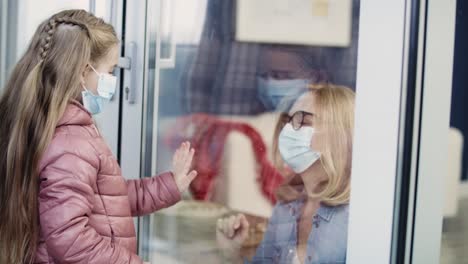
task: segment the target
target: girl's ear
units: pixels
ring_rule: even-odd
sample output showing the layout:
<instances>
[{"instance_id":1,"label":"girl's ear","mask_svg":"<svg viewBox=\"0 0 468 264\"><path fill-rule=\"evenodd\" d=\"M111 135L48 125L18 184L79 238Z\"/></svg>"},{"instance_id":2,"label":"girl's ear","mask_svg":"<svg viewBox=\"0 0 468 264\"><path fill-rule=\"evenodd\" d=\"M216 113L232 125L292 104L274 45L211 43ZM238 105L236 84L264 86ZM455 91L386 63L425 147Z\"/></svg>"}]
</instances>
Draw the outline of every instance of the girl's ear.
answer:
<instances>
[{"instance_id":1,"label":"girl's ear","mask_svg":"<svg viewBox=\"0 0 468 264\"><path fill-rule=\"evenodd\" d=\"M85 81L88 74L88 65L86 65L82 71L80 78L80 85L81 83L84 87L85 85Z\"/></svg>"}]
</instances>

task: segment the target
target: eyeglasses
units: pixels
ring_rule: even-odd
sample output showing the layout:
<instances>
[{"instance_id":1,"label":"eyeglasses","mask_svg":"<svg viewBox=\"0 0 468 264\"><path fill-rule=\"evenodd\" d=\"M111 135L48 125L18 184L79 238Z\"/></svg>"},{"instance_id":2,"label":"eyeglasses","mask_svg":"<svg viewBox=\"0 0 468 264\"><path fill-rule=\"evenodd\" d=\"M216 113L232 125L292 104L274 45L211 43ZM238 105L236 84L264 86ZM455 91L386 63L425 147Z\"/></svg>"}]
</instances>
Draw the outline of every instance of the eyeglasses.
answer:
<instances>
[{"instance_id":1,"label":"eyeglasses","mask_svg":"<svg viewBox=\"0 0 468 264\"><path fill-rule=\"evenodd\" d=\"M313 115L315 114L303 111L297 111L291 116L285 113L281 114L281 121L283 125L283 126L288 123L291 123L292 127L296 130L299 130L302 126L306 125L308 126L312 126L312 121L311 117L315 116Z\"/></svg>"}]
</instances>

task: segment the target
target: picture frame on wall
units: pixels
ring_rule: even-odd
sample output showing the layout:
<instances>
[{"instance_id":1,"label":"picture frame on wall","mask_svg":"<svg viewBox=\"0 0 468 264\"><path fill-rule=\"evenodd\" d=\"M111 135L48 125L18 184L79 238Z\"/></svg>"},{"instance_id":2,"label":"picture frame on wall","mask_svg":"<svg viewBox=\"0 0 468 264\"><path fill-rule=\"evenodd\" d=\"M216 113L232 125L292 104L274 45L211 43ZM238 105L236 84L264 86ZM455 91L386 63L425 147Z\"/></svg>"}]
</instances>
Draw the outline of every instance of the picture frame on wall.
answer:
<instances>
[{"instance_id":1,"label":"picture frame on wall","mask_svg":"<svg viewBox=\"0 0 468 264\"><path fill-rule=\"evenodd\" d=\"M236 41L279 44L288 44L322 46L337 47L347 47L351 44L352 9L352 0L237 0L236 12Z\"/></svg>"}]
</instances>

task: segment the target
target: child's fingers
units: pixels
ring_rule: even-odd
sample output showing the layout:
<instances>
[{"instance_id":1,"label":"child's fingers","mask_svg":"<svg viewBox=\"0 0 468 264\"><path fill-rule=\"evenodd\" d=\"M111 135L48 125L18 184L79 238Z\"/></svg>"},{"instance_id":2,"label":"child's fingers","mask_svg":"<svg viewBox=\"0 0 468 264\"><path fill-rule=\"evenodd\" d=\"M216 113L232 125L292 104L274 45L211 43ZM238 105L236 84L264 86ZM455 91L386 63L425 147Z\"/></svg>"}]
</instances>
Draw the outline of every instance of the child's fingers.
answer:
<instances>
[{"instance_id":1,"label":"child's fingers","mask_svg":"<svg viewBox=\"0 0 468 264\"><path fill-rule=\"evenodd\" d=\"M177 148L174 154L174 156L179 156L181 151L181 147L180 147L178 148Z\"/></svg>"},{"instance_id":2,"label":"child's fingers","mask_svg":"<svg viewBox=\"0 0 468 264\"><path fill-rule=\"evenodd\" d=\"M186 159L185 160L184 167L187 172L190 168L191 168L194 155L195 152L196 151L192 148L189 153Z\"/></svg>"},{"instance_id":3,"label":"child's fingers","mask_svg":"<svg viewBox=\"0 0 468 264\"><path fill-rule=\"evenodd\" d=\"M189 154L189 162L192 162L195 152L195 149L193 148L191 148Z\"/></svg>"},{"instance_id":4,"label":"child's fingers","mask_svg":"<svg viewBox=\"0 0 468 264\"><path fill-rule=\"evenodd\" d=\"M177 150L179 151L179 153L183 154L184 150L185 152L186 146L186 142L183 142L179 147Z\"/></svg>"},{"instance_id":5,"label":"child's fingers","mask_svg":"<svg viewBox=\"0 0 468 264\"><path fill-rule=\"evenodd\" d=\"M176 154L180 157L178 158L182 158L187 149L187 142L184 142L176 149L175 154Z\"/></svg>"},{"instance_id":6,"label":"child's fingers","mask_svg":"<svg viewBox=\"0 0 468 264\"><path fill-rule=\"evenodd\" d=\"M190 148L190 143L188 142L184 142L184 144L183 153L186 154Z\"/></svg>"},{"instance_id":7,"label":"child's fingers","mask_svg":"<svg viewBox=\"0 0 468 264\"><path fill-rule=\"evenodd\" d=\"M190 143L186 142L184 142L184 144L182 148L181 149L181 158L182 162L184 162L185 163L188 157L190 150Z\"/></svg>"},{"instance_id":8,"label":"child's fingers","mask_svg":"<svg viewBox=\"0 0 468 264\"><path fill-rule=\"evenodd\" d=\"M186 152L187 146L187 142L183 142L177 149L175 153L178 155L179 159L183 157L184 153Z\"/></svg>"},{"instance_id":9,"label":"child's fingers","mask_svg":"<svg viewBox=\"0 0 468 264\"><path fill-rule=\"evenodd\" d=\"M193 148L191 148L189 142L185 151L185 155L187 159L190 155L191 151Z\"/></svg>"},{"instance_id":10,"label":"child's fingers","mask_svg":"<svg viewBox=\"0 0 468 264\"><path fill-rule=\"evenodd\" d=\"M192 181L193 181L198 174L198 172L194 170L192 170L188 175L187 177L189 185Z\"/></svg>"}]
</instances>

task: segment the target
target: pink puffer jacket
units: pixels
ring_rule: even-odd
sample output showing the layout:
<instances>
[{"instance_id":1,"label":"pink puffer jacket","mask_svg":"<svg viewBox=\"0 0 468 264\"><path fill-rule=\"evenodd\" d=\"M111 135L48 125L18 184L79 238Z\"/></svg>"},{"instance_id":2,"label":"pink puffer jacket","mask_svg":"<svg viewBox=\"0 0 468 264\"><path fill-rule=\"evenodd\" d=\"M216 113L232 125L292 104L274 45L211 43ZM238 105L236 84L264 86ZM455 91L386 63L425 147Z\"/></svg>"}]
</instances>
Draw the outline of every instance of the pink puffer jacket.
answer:
<instances>
[{"instance_id":1,"label":"pink puffer jacket","mask_svg":"<svg viewBox=\"0 0 468 264\"><path fill-rule=\"evenodd\" d=\"M142 263L141 259L136 255L137 249L136 235L132 216L141 216L174 204L180 200L181 196L172 174L168 173L159 176L137 180L126 180L122 177L119 165L94 125L91 115L77 102L73 102L68 107L58 125L54 136L39 165L40 173L39 205L41 233L35 263L100 263L104 264L117 263Z\"/></svg>"}]
</instances>

